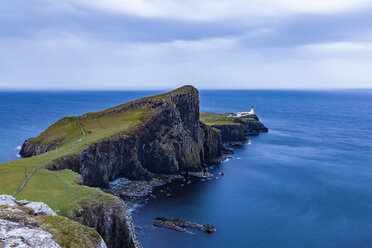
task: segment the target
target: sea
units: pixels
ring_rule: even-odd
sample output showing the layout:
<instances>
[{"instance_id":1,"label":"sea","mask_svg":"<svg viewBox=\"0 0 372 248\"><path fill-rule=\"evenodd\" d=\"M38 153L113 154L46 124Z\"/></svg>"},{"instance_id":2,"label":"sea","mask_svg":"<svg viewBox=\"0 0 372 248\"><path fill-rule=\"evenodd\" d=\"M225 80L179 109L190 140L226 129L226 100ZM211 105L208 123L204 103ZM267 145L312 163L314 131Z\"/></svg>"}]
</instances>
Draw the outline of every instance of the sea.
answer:
<instances>
[{"instance_id":1,"label":"sea","mask_svg":"<svg viewBox=\"0 0 372 248\"><path fill-rule=\"evenodd\" d=\"M133 221L138 228L139 239L143 247L229 247L282 248L372 248L372 90L299 91L295 90L242 90L238 91L222 90L218 91L202 90L200 94L200 112L228 113L247 110L253 105L261 121L270 129L269 133L249 137L250 143L236 149L232 156L209 170L213 175L212 181L195 178L185 181L181 180L153 191L146 202L132 210ZM35 136L61 117L78 115L111 107L141 97L162 92L156 91L128 91L76 92L0 92L0 162L18 159L17 155L24 140ZM190 230L195 234L189 234L152 226L152 220L157 217L173 217L204 224L212 224L217 228L214 234L203 233L197 230ZM219 175L224 170L225 176Z\"/></svg>"}]
</instances>

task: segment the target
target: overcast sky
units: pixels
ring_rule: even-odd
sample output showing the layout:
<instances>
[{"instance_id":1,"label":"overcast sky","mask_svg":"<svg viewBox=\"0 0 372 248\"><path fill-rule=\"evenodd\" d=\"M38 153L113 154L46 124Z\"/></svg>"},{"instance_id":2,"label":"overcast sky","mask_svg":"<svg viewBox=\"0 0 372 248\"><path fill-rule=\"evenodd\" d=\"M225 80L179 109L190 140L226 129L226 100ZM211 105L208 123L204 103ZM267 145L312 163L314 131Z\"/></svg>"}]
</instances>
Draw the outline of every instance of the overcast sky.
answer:
<instances>
[{"instance_id":1,"label":"overcast sky","mask_svg":"<svg viewBox=\"0 0 372 248\"><path fill-rule=\"evenodd\" d=\"M169 89L185 84L192 84L202 89L270 89L295 88L299 89L340 88L372 88L372 0L179 0L0 0L0 89L102 89L107 90L124 89Z\"/></svg>"}]
</instances>

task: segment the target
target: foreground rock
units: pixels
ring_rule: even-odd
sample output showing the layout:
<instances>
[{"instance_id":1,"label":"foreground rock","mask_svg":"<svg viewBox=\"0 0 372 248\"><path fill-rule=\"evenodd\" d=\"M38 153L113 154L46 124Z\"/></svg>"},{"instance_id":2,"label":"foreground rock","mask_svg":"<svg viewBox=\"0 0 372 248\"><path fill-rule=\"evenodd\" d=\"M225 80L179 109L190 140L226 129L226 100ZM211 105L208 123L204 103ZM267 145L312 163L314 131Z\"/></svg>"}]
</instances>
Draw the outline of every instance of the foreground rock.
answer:
<instances>
[{"instance_id":1,"label":"foreground rock","mask_svg":"<svg viewBox=\"0 0 372 248\"><path fill-rule=\"evenodd\" d=\"M31 247L60 248L61 246L54 241L51 234L47 232L39 230L26 227L18 223L0 219L0 247L23 247L21 248Z\"/></svg>"},{"instance_id":2,"label":"foreground rock","mask_svg":"<svg viewBox=\"0 0 372 248\"><path fill-rule=\"evenodd\" d=\"M0 206L8 206L9 210L12 207L27 207L25 208L31 209L34 214L34 215L43 216L49 216L47 215L57 216L57 215L47 204L40 202L30 202L26 200L17 201L13 196L7 195L0 195ZM16 209L18 208L14 208L12 209Z\"/></svg>"},{"instance_id":3,"label":"foreground rock","mask_svg":"<svg viewBox=\"0 0 372 248\"><path fill-rule=\"evenodd\" d=\"M56 213L45 204L40 202L31 202L24 200L18 201L13 197L9 195L0 195L0 247L20 247L25 248L32 247L49 248L72 247L85 247L106 248L106 244L100 236L94 229L86 227L76 222L60 216L57 216Z\"/></svg>"},{"instance_id":4,"label":"foreground rock","mask_svg":"<svg viewBox=\"0 0 372 248\"><path fill-rule=\"evenodd\" d=\"M209 224L203 225L192 222L187 221L173 218L169 218L159 217L153 220L153 225L170 229L181 232L189 233L193 234L192 233L185 229L185 227L198 229L199 230L208 233L212 233L216 231L214 225L207 225Z\"/></svg>"}]
</instances>

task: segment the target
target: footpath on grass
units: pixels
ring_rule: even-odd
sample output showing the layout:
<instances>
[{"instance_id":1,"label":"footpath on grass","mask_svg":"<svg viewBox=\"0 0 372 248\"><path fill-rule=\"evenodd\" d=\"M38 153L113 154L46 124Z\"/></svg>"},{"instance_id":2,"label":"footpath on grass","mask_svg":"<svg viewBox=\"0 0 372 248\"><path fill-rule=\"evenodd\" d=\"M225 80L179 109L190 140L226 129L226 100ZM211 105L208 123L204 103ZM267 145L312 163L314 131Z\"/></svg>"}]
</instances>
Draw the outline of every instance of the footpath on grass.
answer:
<instances>
[{"instance_id":1,"label":"footpath on grass","mask_svg":"<svg viewBox=\"0 0 372 248\"><path fill-rule=\"evenodd\" d=\"M85 132L80 122L79 117L76 117L78 123L84 136L70 146L69 148L62 152L52 157L37 165L31 172L27 177L25 180L15 193L12 195L13 197L19 193L31 177L36 171L38 169L45 164L51 160L52 160L61 155L69 151L82 141L86 136Z\"/></svg>"}]
</instances>

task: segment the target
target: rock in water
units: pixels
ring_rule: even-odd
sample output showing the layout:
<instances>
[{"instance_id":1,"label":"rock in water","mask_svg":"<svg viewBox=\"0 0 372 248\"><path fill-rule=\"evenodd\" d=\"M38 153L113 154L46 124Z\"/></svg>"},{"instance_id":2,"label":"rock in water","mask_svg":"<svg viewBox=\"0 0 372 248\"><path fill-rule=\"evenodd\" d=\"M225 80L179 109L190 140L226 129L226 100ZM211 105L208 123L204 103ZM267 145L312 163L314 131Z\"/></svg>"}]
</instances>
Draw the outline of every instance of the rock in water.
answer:
<instances>
[{"instance_id":1,"label":"rock in water","mask_svg":"<svg viewBox=\"0 0 372 248\"><path fill-rule=\"evenodd\" d=\"M192 222L187 221L174 218L170 218L158 217L153 220L153 225L170 229L178 231L193 234L184 228L186 227L193 228L194 228L207 233L212 233L216 231L216 229L213 225L205 224L203 225Z\"/></svg>"}]
</instances>

